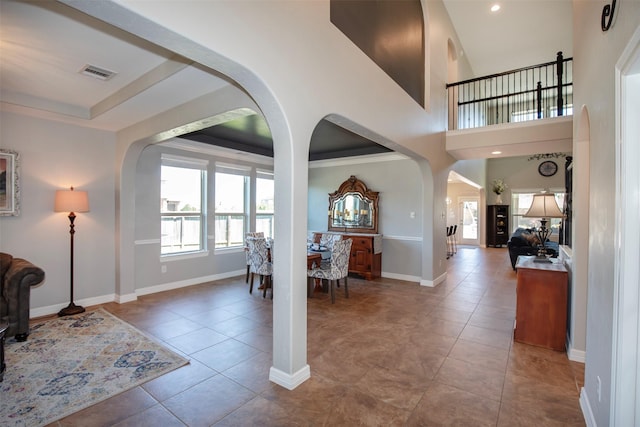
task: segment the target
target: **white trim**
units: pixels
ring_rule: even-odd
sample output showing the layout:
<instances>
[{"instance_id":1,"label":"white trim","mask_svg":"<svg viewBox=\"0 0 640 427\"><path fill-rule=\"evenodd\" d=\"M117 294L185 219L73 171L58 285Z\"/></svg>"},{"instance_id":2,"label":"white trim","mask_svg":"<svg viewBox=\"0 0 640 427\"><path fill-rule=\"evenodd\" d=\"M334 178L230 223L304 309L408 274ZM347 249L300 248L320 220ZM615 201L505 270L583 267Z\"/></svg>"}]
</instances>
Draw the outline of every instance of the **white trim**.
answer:
<instances>
[{"instance_id":1,"label":"white trim","mask_svg":"<svg viewBox=\"0 0 640 427\"><path fill-rule=\"evenodd\" d=\"M398 236L388 235L384 235L382 236L383 240L387 240L408 241L413 241L420 242L423 240L422 237L410 236Z\"/></svg>"},{"instance_id":2,"label":"white trim","mask_svg":"<svg viewBox=\"0 0 640 427\"><path fill-rule=\"evenodd\" d=\"M303 368L293 374L289 374L276 368L272 366L269 373L269 380L291 391L311 377L309 364L306 364Z\"/></svg>"},{"instance_id":3,"label":"white trim","mask_svg":"<svg viewBox=\"0 0 640 427\"><path fill-rule=\"evenodd\" d=\"M586 390L583 386L581 389L579 401L585 421L587 427L598 427L594 417L593 412L589 403L589 399L586 392Z\"/></svg>"},{"instance_id":4,"label":"white trim","mask_svg":"<svg viewBox=\"0 0 640 427\"><path fill-rule=\"evenodd\" d=\"M159 258L160 262L164 262L181 261L188 259L200 258L209 256L209 250L203 250L205 251L186 252L188 253L180 252L182 253L168 254L160 255Z\"/></svg>"},{"instance_id":5,"label":"white trim","mask_svg":"<svg viewBox=\"0 0 640 427\"><path fill-rule=\"evenodd\" d=\"M247 272L244 270L239 270L207 276L189 279L181 281L152 286L135 290L135 293L122 295L115 294L111 294L74 301L77 304L85 307L115 302L120 304L137 300L138 296L151 294L164 291L176 289L208 282L220 280L238 276L242 276ZM30 318L46 316L58 313L63 308L68 306L68 302L31 309L29 314Z\"/></svg>"},{"instance_id":6,"label":"white trim","mask_svg":"<svg viewBox=\"0 0 640 427\"><path fill-rule=\"evenodd\" d=\"M135 292L130 294L120 295L116 294L114 298L114 302L121 304L124 303L135 301L137 300L137 296Z\"/></svg>"},{"instance_id":7,"label":"white trim","mask_svg":"<svg viewBox=\"0 0 640 427\"><path fill-rule=\"evenodd\" d=\"M402 154L395 152L390 153L374 154L370 155L356 156L344 158L310 161L308 167L310 169L327 167L348 166L359 164L383 162L391 161L406 160L410 159L410 158Z\"/></svg>"},{"instance_id":8,"label":"white trim","mask_svg":"<svg viewBox=\"0 0 640 427\"><path fill-rule=\"evenodd\" d=\"M67 302L64 303L56 304L48 306L35 308L30 310L29 314L30 318L35 318L39 317L46 316L58 313L61 309L66 307L70 304ZM107 295L99 296L85 299L81 300L73 300L77 305L85 307L103 304L113 302L115 298L115 294L109 294Z\"/></svg>"},{"instance_id":9,"label":"white trim","mask_svg":"<svg viewBox=\"0 0 640 427\"><path fill-rule=\"evenodd\" d=\"M638 287L640 272L638 261L640 257L640 225L637 220L640 203L638 191L640 187L640 172L635 164L640 152L637 142L640 127L636 119L639 102L635 94L640 82L640 25L627 45L616 64L615 73L615 176L616 184L614 238L614 278L611 379L609 424L613 426L638 425L640 415L637 411L636 404L640 394L640 379L638 373L640 366L638 348L640 344L639 333L640 315L638 311L640 304L640 294Z\"/></svg>"},{"instance_id":10,"label":"white trim","mask_svg":"<svg viewBox=\"0 0 640 427\"><path fill-rule=\"evenodd\" d=\"M161 162L162 166L166 166L182 168L187 168L199 170L206 170L208 167L209 161L205 159L188 157L182 156L166 153L161 153Z\"/></svg>"},{"instance_id":11,"label":"white trim","mask_svg":"<svg viewBox=\"0 0 640 427\"><path fill-rule=\"evenodd\" d=\"M177 289L199 284L240 276L245 274L247 270L239 270L216 274L202 277L198 277L175 282L173 282L136 289L136 295L139 296L157 293L160 292Z\"/></svg>"},{"instance_id":12,"label":"white trim","mask_svg":"<svg viewBox=\"0 0 640 427\"><path fill-rule=\"evenodd\" d=\"M406 275L394 273L385 272L381 272L381 277L410 282L420 282L421 280L419 276Z\"/></svg>"},{"instance_id":13,"label":"white trim","mask_svg":"<svg viewBox=\"0 0 640 427\"><path fill-rule=\"evenodd\" d=\"M569 360L577 362L586 363L586 351L582 350L576 350L573 346L570 336L569 331L567 331L566 343L567 355Z\"/></svg>"},{"instance_id":14,"label":"white trim","mask_svg":"<svg viewBox=\"0 0 640 427\"><path fill-rule=\"evenodd\" d=\"M161 239L157 238L159 239L146 239L136 240L134 241L134 245L146 245L159 244L161 243Z\"/></svg>"},{"instance_id":15,"label":"white trim","mask_svg":"<svg viewBox=\"0 0 640 427\"><path fill-rule=\"evenodd\" d=\"M222 157L229 159L260 164L273 167L274 163L273 158L247 152L220 147L179 138L174 138L174 139L161 143L162 145L196 153Z\"/></svg>"},{"instance_id":16,"label":"white trim","mask_svg":"<svg viewBox=\"0 0 640 427\"><path fill-rule=\"evenodd\" d=\"M446 272L432 281L428 280L420 280L420 285L423 286L430 287L434 287L446 280L447 273Z\"/></svg>"}]
</instances>

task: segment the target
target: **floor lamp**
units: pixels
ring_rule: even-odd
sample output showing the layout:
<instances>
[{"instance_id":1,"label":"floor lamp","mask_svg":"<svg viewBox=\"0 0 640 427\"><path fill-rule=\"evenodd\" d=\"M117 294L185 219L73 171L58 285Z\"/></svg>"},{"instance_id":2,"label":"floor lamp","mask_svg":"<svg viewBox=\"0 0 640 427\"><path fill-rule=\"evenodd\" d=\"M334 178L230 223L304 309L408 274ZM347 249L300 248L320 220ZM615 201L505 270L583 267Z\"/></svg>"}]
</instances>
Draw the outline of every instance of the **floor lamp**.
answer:
<instances>
[{"instance_id":1,"label":"floor lamp","mask_svg":"<svg viewBox=\"0 0 640 427\"><path fill-rule=\"evenodd\" d=\"M537 258L533 262L552 262L546 258L546 248L545 244L551 231L546 225L549 218L563 218L564 216L558 206L553 193L540 193L534 195L530 209L522 216L527 217L540 218L541 226L535 230L539 242Z\"/></svg>"},{"instance_id":2,"label":"floor lamp","mask_svg":"<svg viewBox=\"0 0 640 427\"><path fill-rule=\"evenodd\" d=\"M68 216L70 223L70 302L68 306L59 311L58 315L59 317L76 314L84 312L86 310L81 306L74 304L74 236L75 232L74 228L75 212L89 212L89 206L87 191L75 191L72 186L69 190L57 190L55 195L54 212L69 212Z\"/></svg>"}]
</instances>

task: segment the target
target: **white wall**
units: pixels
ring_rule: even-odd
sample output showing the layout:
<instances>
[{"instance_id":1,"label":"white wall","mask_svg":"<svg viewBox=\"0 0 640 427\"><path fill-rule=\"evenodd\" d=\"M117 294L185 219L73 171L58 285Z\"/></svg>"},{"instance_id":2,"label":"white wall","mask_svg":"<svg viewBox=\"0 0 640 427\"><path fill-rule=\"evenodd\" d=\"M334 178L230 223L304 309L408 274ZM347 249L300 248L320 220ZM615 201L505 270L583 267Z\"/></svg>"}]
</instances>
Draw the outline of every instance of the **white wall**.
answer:
<instances>
[{"instance_id":1,"label":"white wall","mask_svg":"<svg viewBox=\"0 0 640 427\"><path fill-rule=\"evenodd\" d=\"M53 212L54 191L71 187L88 191L90 212L77 214L75 222L75 273L74 277L75 299L95 303L113 300L115 265L114 187L115 173L112 161L115 157L113 133L74 126L3 111L0 114L0 147L19 152L21 159L21 216L0 218L0 250L30 261L45 271L45 282L31 290L32 316L55 312L68 304L70 283L70 245L69 222L66 214Z\"/></svg>"},{"instance_id":2,"label":"white wall","mask_svg":"<svg viewBox=\"0 0 640 427\"><path fill-rule=\"evenodd\" d=\"M588 259L574 260L574 264L588 264L588 291L585 383L580 403L586 408L588 421L599 426L609 425L611 406L611 378L614 289L615 277L614 268L616 211L610 207L615 206L615 110L615 65L640 21L640 1L618 1L612 27L608 32L602 32L600 25L603 3L576 0L573 7L574 13L574 87L576 111L586 106L589 112L590 132L589 222L588 226L590 234ZM574 117L574 135L578 135L581 124L582 115ZM601 383L601 398L598 397L598 377ZM637 375L636 371L624 375Z\"/></svg>"}]
</instances>

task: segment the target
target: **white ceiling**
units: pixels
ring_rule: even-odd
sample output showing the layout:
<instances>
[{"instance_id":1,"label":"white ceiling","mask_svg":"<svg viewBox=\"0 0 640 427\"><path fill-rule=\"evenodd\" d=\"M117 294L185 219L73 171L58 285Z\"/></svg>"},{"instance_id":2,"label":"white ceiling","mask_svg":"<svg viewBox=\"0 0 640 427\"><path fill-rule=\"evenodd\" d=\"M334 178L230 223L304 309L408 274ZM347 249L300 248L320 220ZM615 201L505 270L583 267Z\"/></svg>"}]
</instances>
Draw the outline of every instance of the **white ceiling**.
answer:
<instances>
[{"instance_id":1,"label":"white ceiling","mask_svg":"<svg viewBox=\"0 0 640 427\"><path fill-rule=\"evenodd\" d=\"M184 58L174 57L172 53L99 21L58 2L30 2L10 0L0 0L0 40L2 51L0 66L0 100L7 103L65 115L66 120L95 128L117 131L229 84L212 73L190 65ZM115 76L106 82L79 72L86 64L116 72Z\"/></svg>"},{"instance_id":2,"label":"white ceiling","mask_svg":"<svg viewBox=\"0 0 640 427\"><path fill-rule=\"evenodd\" d=\"M104 130L116 131L230 84L214 72L195 66L165 50L103 23L56 1L32 1L0 0L0 99L3 110L27 107L38 110L44 116L64 117L65 121ZM462 43L464 52L477 75L485 74L554 60L556 51L563 50L566 57L571 56L571 0L501 0L503 7L499 14L489 15L489 2L484 0L444 0ZM78 72L87 64L116 72L116 76L105 82Z\"/></svg>"},{"instance_id":3,"label":"white ceiling","mask_svg":"<svg viewBox=\"0 0 640 427\"><path fill-rule=\"evenodd\" d=\"M465 55L472 68L474 75L478 77L543 63L555 61L557 51L562 51L565 58L572 57L572 0L443 0L462 45L457 55ZM498 4L502 7L495 13L490 10L493 4Z\"/></svg>"}]
</instances>

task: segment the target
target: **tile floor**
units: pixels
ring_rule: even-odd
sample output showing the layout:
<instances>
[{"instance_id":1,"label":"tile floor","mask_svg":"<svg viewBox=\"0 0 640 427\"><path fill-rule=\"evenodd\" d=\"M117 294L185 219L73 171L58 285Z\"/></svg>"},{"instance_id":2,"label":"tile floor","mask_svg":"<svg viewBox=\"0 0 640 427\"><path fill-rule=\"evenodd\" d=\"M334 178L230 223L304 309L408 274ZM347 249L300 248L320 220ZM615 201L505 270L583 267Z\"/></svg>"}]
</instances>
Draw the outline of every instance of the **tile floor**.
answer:
<instances>
[{"instance_id":1,"label":"tile floor","mask_svg":"<svg viewBox=\"0 0 640 427\"><path fill-rule=\"evenodd\" d=\"M308 301L308 360L313 377L291 392L268 381L272 347L272 301L257 292L250 296L243 277L145 296L134 302L123 304L108 303L103 307L191 359L186 366L52 424L62 426L347 426L584 426L578 399L584 371L583 364L568 361L566 354L512 342L515 303L515 275L510 266L506 249L459 248L449 262L447 281L432 289L412 283L382 278L369 282L355 278L349 279L350 299L339 291L335 305L322 292Z\"/></svg>"}]
</instances>

